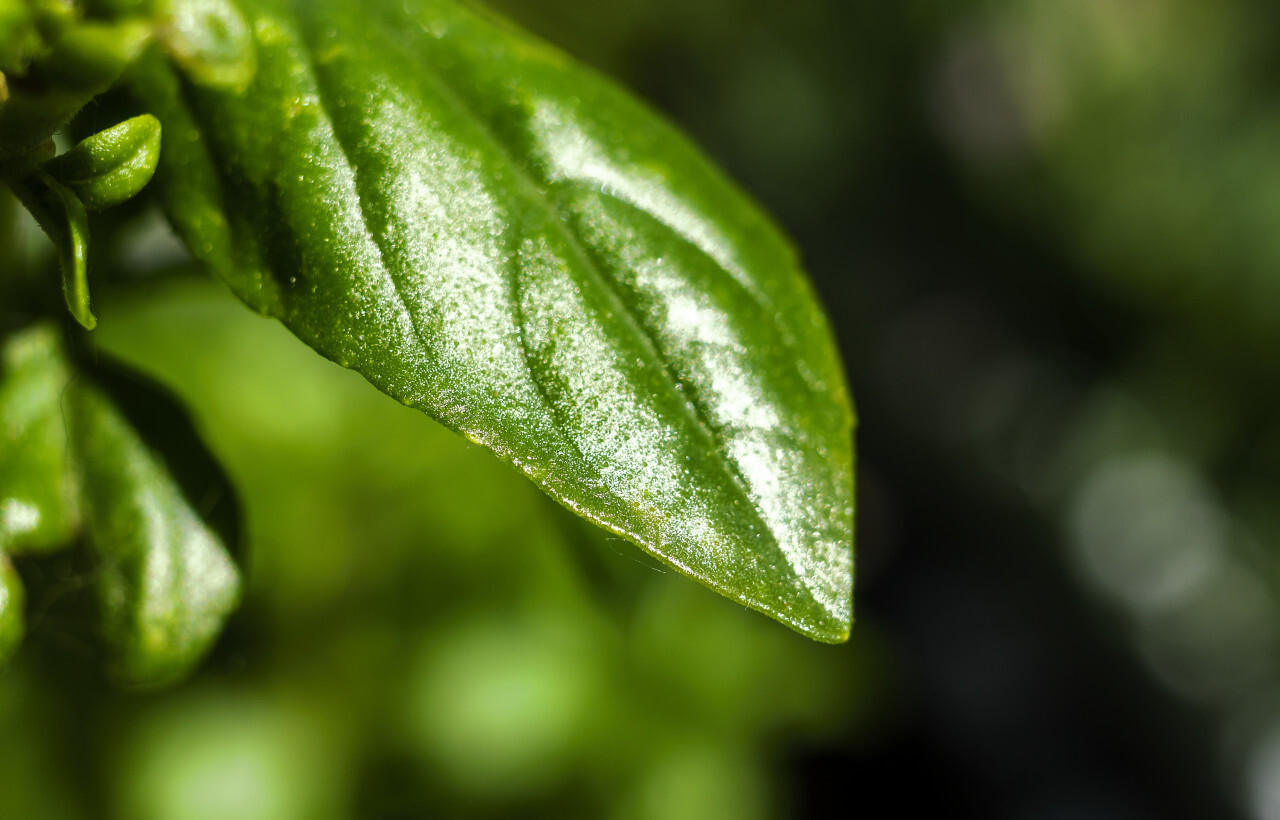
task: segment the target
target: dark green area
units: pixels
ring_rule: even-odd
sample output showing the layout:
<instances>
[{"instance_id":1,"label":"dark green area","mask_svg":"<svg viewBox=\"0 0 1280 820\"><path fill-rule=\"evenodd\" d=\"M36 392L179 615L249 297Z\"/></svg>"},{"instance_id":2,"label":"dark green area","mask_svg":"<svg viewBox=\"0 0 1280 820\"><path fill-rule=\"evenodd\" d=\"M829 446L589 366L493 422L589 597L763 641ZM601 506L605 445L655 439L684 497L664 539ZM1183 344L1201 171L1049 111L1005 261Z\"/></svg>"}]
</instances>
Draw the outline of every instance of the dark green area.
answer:
<instances>
[{"instance_id":1,"label":"dark green area","mask_svg":"<svg viewBox=\"0 0 1280 820\"><path fill-rule=\"evenodd\" d=\"M0 664L7 665L17 651L24 636L26 616L25 609L25 594L21 580L6 555L0 554Z\"/></svg>"}]
</instances>

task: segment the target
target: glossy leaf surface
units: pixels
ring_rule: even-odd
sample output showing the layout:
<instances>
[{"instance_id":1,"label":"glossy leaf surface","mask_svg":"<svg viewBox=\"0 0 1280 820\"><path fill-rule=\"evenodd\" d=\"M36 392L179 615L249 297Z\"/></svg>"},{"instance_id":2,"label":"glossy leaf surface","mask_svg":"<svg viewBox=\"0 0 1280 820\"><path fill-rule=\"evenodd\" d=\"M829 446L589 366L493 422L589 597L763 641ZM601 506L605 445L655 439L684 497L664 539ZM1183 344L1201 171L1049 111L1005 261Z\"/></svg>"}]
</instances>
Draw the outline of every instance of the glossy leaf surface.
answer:
<instances>
[{"instance_id":1,"label":"glossy leaf surface","mask_svg":"<svg viewBox=\"0 0 1280 820\"><path fill-rule=\"evenodd\" d=\"M359 3L348 0L238 3L254 37L256 75L244 94L191 80L152 59L135 89L166 126L159 177L169 214L191 248L253 306L280 319L312 347L499 455L567 507L638 544L681 571L820 640L844 640L851 621L852 535L852 413L832 335L791 247L769 220L670 127L610 83L503 22L451 2Z\"/></svg>"},{"instance_id":2,"label":"glossy leaf surface","mask_svg":"<svg viewBox=\"0 0 1280 820\"><path fill-rule=\"evenodd\" d=\"M159 154L161 135L160 123L151 115L141 115L90 136L65 153L44 164L44 168L50 175L74 192L89 210L101 210L125 202L141 191L154 174Z\"/></svg>"},{"instance_id":3,"label":"glossy leaf surface","mask_svg":"<svg viewBox=\"0 0 1280 820\"><path fill-rule=\"evenodd\" d=\"M162 685L186 675L207 652L239 599L240 583L237 569L220 539L201 519L164 466L105 395L82 379L70 386L66 400L68 424L74 455L81 468L87 543L98 565L94 580L102 631L113 675L124 683L142 686Z\"/></svg>"},{"instance_id":4,"label":"glossy leaf surface","mask_svg":"<svg viewBox=\"0 0 1280 820\"><path fill-rule=\"evenodd\" d=\"M47 324L19 331L0 343L0 553L43 552L69 545L78 528L79 516L73 471L70 467L61 401L70 377L70 368L65 358L57 327Z\"/></svg>"}]
</instances>

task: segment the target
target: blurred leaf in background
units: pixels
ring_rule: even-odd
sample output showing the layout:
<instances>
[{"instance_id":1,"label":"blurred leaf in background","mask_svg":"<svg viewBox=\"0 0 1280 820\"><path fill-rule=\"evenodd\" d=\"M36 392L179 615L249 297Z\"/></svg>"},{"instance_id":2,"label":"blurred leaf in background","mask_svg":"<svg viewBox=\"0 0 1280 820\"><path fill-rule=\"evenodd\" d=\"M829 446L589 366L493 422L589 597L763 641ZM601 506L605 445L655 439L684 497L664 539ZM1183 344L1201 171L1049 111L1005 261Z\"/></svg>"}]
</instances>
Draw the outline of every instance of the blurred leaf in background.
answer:
<instances>
[{"instance_id":1,"label":"blurred leaf in background","mask_svg":"<svg viewBox=\"0 0 1280 820\"><path fill-rule=\"evenodd\" d=\"M1083 276L1103 314L1118 305L1127 314L1091 379L1059 351L1048 358L1075 395L1056 427L1034 502L1059 522L1072 565L1122 612L1136 651L1160 682L1220 720L1217 740L1227 780L1254 817L1276 817L1280 810L1274 785L1280 774L1269 751L1277 730L1274 696L1280 677L1280 533L1276 513L1280 491L1280 334L1280 247L1277 243L1280 99L1274 55L1279 44L1274 4L1243 1L1213 4L1172 1L1130 4L1090 2L1067 6L1030 2L952 11L936 61L932 97L935 121L979 206L1034 238Z\"/></svg>"}]
</instances>

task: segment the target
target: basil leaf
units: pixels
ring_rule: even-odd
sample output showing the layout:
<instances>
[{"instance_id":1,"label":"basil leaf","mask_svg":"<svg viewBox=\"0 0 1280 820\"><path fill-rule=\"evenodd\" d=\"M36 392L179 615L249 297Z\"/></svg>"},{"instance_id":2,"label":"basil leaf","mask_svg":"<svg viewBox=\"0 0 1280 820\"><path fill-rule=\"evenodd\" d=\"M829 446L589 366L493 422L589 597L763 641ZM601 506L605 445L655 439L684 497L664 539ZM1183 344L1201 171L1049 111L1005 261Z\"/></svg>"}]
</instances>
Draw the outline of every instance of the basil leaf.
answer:
<instances>
[{"instance_id":1,"label":"basil leaf","mask_svg":"<svg viewBox=\"0 0 1280 820\"><path fill-rule=\"evenodd\" d=\"M6 665L16 651L25 633L24 592L20 579L6 555L0 553L0 670Z\"/></svg>"},{"instance_id":2,"label":"basil leaf","mask_svg":"<svg viewBox=\"0 0 1280 820\"><path fill-rule=\"evenodd\" d=\"M47 323L19 331L0 343L0 553L45 552L69 545L79 528L79 512L73 471L70 467L61 401L71 375L57 328Z\"/></svg>"},{"instance_id":3,"label":"basil leaf","mask_svg":"<svg viewBox=\"0 0 1280 820\"><path fill-rule=\"evenodd\" d=\"M75 457L81 468L87 544L98 566L94 581L102 631L112 675L125 684L148 687L166 684L184 676L206 655L240 596L239 572L219 537L203 522L160 461L105 395L82 379L72 382L66 398L68 427Z\"/></svg>"},{"instance_id":4,"label":"basil leaf","mask_svg":"<svg viewBox=\"0 0 1280 820\"><path fill-rule=\"evenodd\" d=\"M153 60L140 72L136 92L166 126L159 181L171 218L192 249L250 305L279 318L310 346L499 455L571 510L636 543L686 574L819 640L843 641L851 623L853 480L852 409L830 329L791 247L771 222L672 128L612 84L494 17L445 0L363 4L354 0L258 0L237 3L255 37L257 72L244 94L192 83Z\"/></svg>"},{"instance_id":5,"label":"basil leaf","mask_svg":"<svg viewBox=\"0 0 1280 820\"><path fill-rule=\"evenodd\" d=\"M160 124L152 115L140 115L88 137L67 152L45 163L42 169L74 192L89 210L103 210L131 199L149 182L156 168L161 139Z\"/></svg>"},{"instance_id":6,"label":"basil leaf","mask_svg":"<svg viewBox=\"0 0 1280 820\"><path fill-rule=\"evenodd\" d=\"M90 297L87 279L87 262L89 242L88 216L83 204L74 192L43 172L38 171L31 175L9 183L12 190L56 246L62 273L64 297L68 308L74 318L87 330L95 329L97 321L90 309Z\"/></svg>"}]
</instances>

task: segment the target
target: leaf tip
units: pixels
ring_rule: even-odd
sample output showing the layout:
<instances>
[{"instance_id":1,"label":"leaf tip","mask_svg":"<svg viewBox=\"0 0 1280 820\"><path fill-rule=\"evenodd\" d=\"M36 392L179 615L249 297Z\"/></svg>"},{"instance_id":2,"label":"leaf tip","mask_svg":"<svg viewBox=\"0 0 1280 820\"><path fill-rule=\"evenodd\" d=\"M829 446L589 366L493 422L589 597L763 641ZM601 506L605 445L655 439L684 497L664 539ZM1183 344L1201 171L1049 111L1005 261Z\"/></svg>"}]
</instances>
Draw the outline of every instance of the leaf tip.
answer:
<instances>
[{"instance_id":1,"label":"leaf tip","mask_svg":"<svg viewBox=\"0 0 1280 820\"><path fill-rule=\"evenodd\" d=\"M829 644L842 644L847 642L851 636L853 619L850 607L845 607L843 612L835 613L825 612L826 617L811 621L801 620L790 620L778 619L796 631L818 642Z\"/></svg>"},{"instance_id":2,"label":"leaf tip","mask_svg":"<svg viewBox=\"0 0 1280 820\"><path fill-rule=\"evenodd\" d=\"M87 304L81 305L71 305L71 312L74 319L87 331L91 331L95 329L97 325L97 321L96 317L89 309Z\"/></svg>"}]
</instances>

